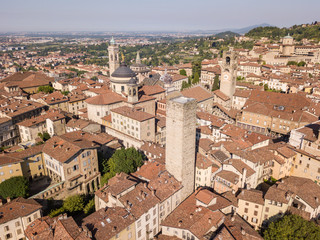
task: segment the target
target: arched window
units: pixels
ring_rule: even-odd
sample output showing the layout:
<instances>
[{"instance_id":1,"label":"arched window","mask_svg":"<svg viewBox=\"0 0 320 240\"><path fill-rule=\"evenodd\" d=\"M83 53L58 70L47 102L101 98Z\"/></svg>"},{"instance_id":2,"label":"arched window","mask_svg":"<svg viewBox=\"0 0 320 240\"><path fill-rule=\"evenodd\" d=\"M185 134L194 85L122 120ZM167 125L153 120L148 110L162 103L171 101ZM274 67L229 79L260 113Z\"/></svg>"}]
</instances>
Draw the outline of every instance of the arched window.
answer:
<instances>
[{"instance_id":1,"label":"arched window","mask_svg":"<svg viewBox=\"0 0 320 240\"><path fill-rule=\"evenodd\" d=\"M110 61L113 61L113 55L111 53L110 57Z\"/></svg>"},{"instance_id":2,"label":"arched window","mask_svg":"<svg viewBox=\"0 0 320 240\"><path fill-rule=\"evenodd\" d=\"M230 65L230 61L231 61L230 57L226 57L226 62L229 66Z\"/></svg>"},{"instance_id":3,"label":"arched window","mask_svg":"<svg viewBox=\"0 0 320 240\"><path fill-rule=\"evenodd\" d=\"M133 89L133 96L137 95L136 94L136 89Z\"/></svg>"},{"instance_id":4,"label":"arched window","mask_svg":"<svg viewBox=\"0 0 320 240\"><path fill-rule=\"evenodd\" d=\"M131 95L131 89L129 89L129 95Z\"/></svg>"}]
</instances>

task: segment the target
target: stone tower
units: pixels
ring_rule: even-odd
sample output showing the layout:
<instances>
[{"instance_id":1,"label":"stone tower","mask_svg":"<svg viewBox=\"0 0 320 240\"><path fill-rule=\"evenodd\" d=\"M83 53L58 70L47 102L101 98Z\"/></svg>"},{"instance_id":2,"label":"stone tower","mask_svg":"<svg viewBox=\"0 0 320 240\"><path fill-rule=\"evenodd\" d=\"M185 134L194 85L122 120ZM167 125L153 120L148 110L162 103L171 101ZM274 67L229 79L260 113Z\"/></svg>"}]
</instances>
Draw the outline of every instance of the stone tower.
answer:
<instances>
[{"instance_id":1,"label":"stone tower","mask_svg":"<svg viewBox=\"0 0 320 240\"><path fill-rule=\"evenodd\" d=\"M180 96L178 97L167 100L166 125L166 168L170 174L172 174L178 181L182 182L183 187L181 195L181 201L187 198L194 191L195 173L195 152L196 130L196 113L197 103L195 99Z\"/></svg>"},{"instance_id":2,"label":"stone tower","mask_svg":"<svg viewBox=\"0 0 320 240\"><path fill-rule=\"evenodd\" d=\"M140 53L141 52L137 51L136 62L136 64L141 64Z\"/></svg>"},{"instance_id":3,"label":"stone tower","mask_svg":"<svg viewBox=\"0 0 320 240\"><path fill-rule=\"evenodd\" d=\"M129 103L133 103L138 102L138 87L137 80L135 78L131 78L127 86L128 88L128 101Z\"/></svg>"},{"instance_id":4,"label":"stone tower","mask_svg":"<svg viewBox=\"0 0 320 240\"><path fill-rule=\"evenodd\" d=\"M110 41L109 48L108 46L109 60L109 71L110 77L112 73L120 66L119 61L119 48L117 44L116 45L115 41L113 37L112 38Z\"/></svg>"},{"instance_id":5,"label":"stone tower","mask_svg":"<svg viewBox=\"0 0 320 240\"><path fill-rule=\"evenodd\" d=\"M233 94L234 96L236 86L237 70L238 65L237 56L234 51L228 51L223 53L223 58L221 66L221 74L220 87L220 91L227 96L232 100Z\"/></svg>"}]
</instances>

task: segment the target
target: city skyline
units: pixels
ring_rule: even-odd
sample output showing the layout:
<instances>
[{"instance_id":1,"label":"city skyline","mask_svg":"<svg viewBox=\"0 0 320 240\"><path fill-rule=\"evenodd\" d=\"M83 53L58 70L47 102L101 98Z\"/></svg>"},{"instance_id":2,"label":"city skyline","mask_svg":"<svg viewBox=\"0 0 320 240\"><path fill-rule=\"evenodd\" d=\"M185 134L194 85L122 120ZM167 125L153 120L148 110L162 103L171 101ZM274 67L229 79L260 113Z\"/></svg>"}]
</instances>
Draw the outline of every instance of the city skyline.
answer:
<instances>
[{"instance_id":1,"label":"city skyline","mask_svg":"<svg viewBox=\"0 0 320 240\"><path fill-rule=\"evenodd\" d=\"M25 1L15 0L3 3L0 12L0 32L29 31L149 31L184 31L207 30L216 30L234 28L241 28L264 23L280 27L288 27L295 24L310 23L318 20L317 10L320 6L320 2L315 0L309 0L307 4L301 4L301 2L296 0L292 1L287 0L281 1L272 0L268 2L262 2L258 4L252 0L239 1L231 0L227 2L221 2L205 0L200 1L184 1L180 0L172 1L165 0L156 3L145 0L133 1L124 0L119 2L96 0L89 3L83 0L76 1L70 0L67 2L59 0L54 2L44 2L37 0Z\"/></svg>"}]
</instances>

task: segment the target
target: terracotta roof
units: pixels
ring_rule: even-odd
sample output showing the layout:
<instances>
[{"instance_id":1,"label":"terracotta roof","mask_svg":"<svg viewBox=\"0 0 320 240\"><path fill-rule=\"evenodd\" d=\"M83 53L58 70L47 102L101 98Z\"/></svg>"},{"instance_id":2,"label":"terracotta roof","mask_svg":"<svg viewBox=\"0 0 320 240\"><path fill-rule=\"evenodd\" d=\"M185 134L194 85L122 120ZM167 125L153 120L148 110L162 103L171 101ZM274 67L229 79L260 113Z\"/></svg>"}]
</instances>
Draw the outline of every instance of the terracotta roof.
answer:
<instances>
[{"instance_id":1,"label":"terracotta roof","mask_svg":"<svg viewBox=\"0 0 320 240\"><path fill-rule=\"evenodd\" d=\"M51 218L47 216L41 218L36 220L26 228L25 232L28 239L39 240L45 239L50 240L58 239L87 240L91 239L91 233L90 233L84 229L79 228L75 221L74 221L72 217L66 218L68 217L60 215L59 217Z\"/></svg>"},{"instance_id":2,"label":"terracotta roof","mask_svg":"<svg viewBox=\"0 0 320 240\"><path fill-rule=\"evenodd\" d=\"M42 207L39 203L32 199L23 199L25 198L18 197L10 202L5 204L2 206L0 206L0 224L3 224L7 222L11 221L20 217L23 217L29 215L38 210L42 208Z\"/></svg>"},{"instance_id":3,"label":"terracotta roof","mask_svg":"<svg viewBox=\"0 0 320 240\"><path fill-rule=\"evenodd\" d=\"M69 160L70 159L82 150L85 149L92 148L96 148L99 146L98 145L92 142L82 139L69 139L67 140L61 137L55 136L51 138L45 143L43 148L43 152L57 160L63 163Z\"/></svg>"},{"instance_id":4,"label":"terracotta roof","mask_svg":"<svg viewBox=\"0 0 320 240\"><path fill-rule=\"evenodd\" d=\"M213 165L213 162L203 155L199 153L197 153L196 158L196 167L200 169L206 169Z\"/></svg>"},{"instance_id":5,"label":"terracotta roof","mask_svg":"<svg viewBox=\"0 0 320 240\"><path fill-rule=\"evenodd\" d=\"M110 93L102 94L101 94L97 96L90 98L89 97L86 101L86 103L94 105L107 105L116 103L125 101L127 100L118 94L113 92L108 92Z\"/></svg>"},{"instance_id":6,"label":"terracotta roof","mask_svg":"<svg viewBox=\"0 0 320 240\"><path fill-rule=\"evenodd\" d=\"M93 232L93 239L110 239L114 238L119 233L135 222L135 218L125 209L120 207L113 207L111 208L101 209L95 212L83 219L82 225L87 227L91 231Z\"/></svg>"},{"instance_id":7,"label":"terracotta roof","mask_svg":"<svg viewBox=\"0 0 320 240\"><path fill-rule=\"evenodd\" d=\"M121 106L123 107L116 108L111 110L111 112L116 113L129 118L136 120L140 122L145 121L149 119L154 118L155 116L149 113L138 110L134 108L131 108L127 106Z\"/></svg>"},{"instance_id":8,"label":"terracotta roof","mask_svg":"<svg viewBox=\"0 0 320 240\"><path fill-rule=\"evenodd\" d=\"M59 110L55 110L53 109L46 112L44 112L39 116L28 119L25 120L17 124L18 125L26 127L31 127L37 125L41 123L45 123L47 118L53 121L58 121L65 118L65 117Z\"/></svg>"},{"instance_id":9,"label":"terracotta roof","mask_svg":"<svg viewBox=\"0 0 320 240\"><path fill-rule=\"evenodd\" d=\"M207 91L207 90L200 86L196 86L196 87L189 88L182 91L181 94L186 97L191 98L192 98L196 99L198 103L209 99L212 99L213 97L211 93L212 92Z\"/></svg>"},{"instance_id":10,"label":"terracotta roof","mask_svg":"<svg viewBox=\"0 0 320 240\"><path fill-rule=\"evenodd\" d=\"M213 92L214 96L215 95L224 101L226 101L230 100L230 98L218 89L214 91Z\"/></svg>"},{"instance_id":11,"label":"terracotta roof","mask_svg":"<svg viewBox=\"0 0 320 240\"><path fill-rule=\"evenodd\" d=\"M228 240L263 240L263 239L259 234L258 232L254 230L251 226L238 215L237 214L235 215L228 215L225 220L221 228L219 229L218 229L217 233L213 239L214 240L221 240L219 239Z\"/></svg>"},{"instance_id":12,"label":"terracotta roof","mask_svg":"<svg viewBox=\"0 0 320 240\"><path fill-rule=\"evenodd\" d=\"M213 141L207 138L203 138L199 139L199 147L203 149L206 153L207 152L211 150L212 150L212 146L214 143Z\"/></svg>"},{"instance_id":13,"label":"terracotta roof","mask_svg":"<svg viewBox=\"0 0 320 240\"><path fill-rule=\"evenodd\" d=\"M23 89L24 88L38 87L41 86L49 85L49 83L54 81L53 77L48 77L48 76L41 72L19 72L13 74L8 77L1 80L1 82L7 82L11 85L15 84L16 85Z\"/></svg>"},{"instance_id":14,"label":"terracotta roof","mask_svg":"<svg viewBox=\"0 0 320 240\"><path fill-rule=\"evenodd\" d=\"M162 227L171 227L188 230L193 234L199 239L203 239L204 235L213 227L218 228L220 222L223 220L224 214L219 211L213 211L206 207L196 205L196 195L198 191L197 191L191 195L174 210L162 223Z\"/></svg>"},{"instance_id":15,"label":"terracotta roof","mask_svg":"<svg viewBox=\"0 0 320 240\"><path fill-rule=\"evenodd\" d=\"M239 175L233 172L225 170L223 170L219 172L216 175L216 177L219 177L233 184L237 184L239 181L240 180Z\"/></svg>"},{"instance_id":16,"label":"terracotta roof","mask_svg":"<svg viewBox=\"0 0 320 240\"><path fill-rule=\"evenodd\" d=\"M320 200L320 187L315 182L310 179L292 176L281 180L283 181L277 183L277 187L285 191L289 191L292 192L298 196L311 206L313 208L318 208L320 204L318 200L319 198Z\"/></svg>"},{"instance_id":17,"label":"terracotta roof","mask_svg":"<svg viewBox=\"0 0 320 240\"><path fill-rule=\"evenodd\" d=\"M243 189L241 192L240 194L239 192L238 198L242 200L255 203L260 205L264 205L263 192L258 190L250 189L252 190L247 190Z\"/></svg>"},{"instance_id":18,"label":"terracotta roof","mask_svg":"<svg viewBox=\"0 0 320 240\"><path fill-rule=\"evenodd\" d=\"M146 85L145 85L138 91L140 91L147 95L151 96L156 94L165 93L165 88L164 90L161 86L157 85L152 86Z\"/></svg>"},{"instance_id":19,"label":"terracotta roof","mask_svg":"<svg viewBox=\"0 0 320 240\"><path fill-rule=\"evenodd\" d=\"M0 166L15 164L22 162L24 162L20 159L15 157L8 154L6 154L2 153L1 155L0 153Z\"/></svg>"}]
</instances>

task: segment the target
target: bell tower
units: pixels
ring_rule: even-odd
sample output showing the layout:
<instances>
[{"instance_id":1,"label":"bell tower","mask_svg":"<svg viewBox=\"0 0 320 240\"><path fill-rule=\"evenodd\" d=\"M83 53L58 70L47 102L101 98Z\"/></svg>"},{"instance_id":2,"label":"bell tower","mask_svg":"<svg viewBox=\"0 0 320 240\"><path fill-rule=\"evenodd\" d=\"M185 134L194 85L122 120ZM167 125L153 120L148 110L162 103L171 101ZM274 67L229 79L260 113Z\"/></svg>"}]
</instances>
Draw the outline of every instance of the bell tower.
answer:
<instances>
[{"instance_id":1,"label":"bell tower","mask_svg":"<svg viewBox=\"0 0 320 240\"><path fill-rule=\"evenodd\" d=\"M119 48L117 44L116 44L114 39L113 36L108 47L109 61L109 71L110 77L112 73L120 66L119 61Z\"/></svg>"},{"instance_id":2,"label":"bell tower","mask_svg":"<svg viewBox=\"0 0 320 240\"><path fill-rule=\"evenodd\" d=\"M221 74L220 87L220 91L227 96L232 100L232 98L235 92L236 85L237 69L238 65L237 56L234 51L226 51L228 52L223 52L223 58L221 66Z\"/></svg>"}]
</instances>

